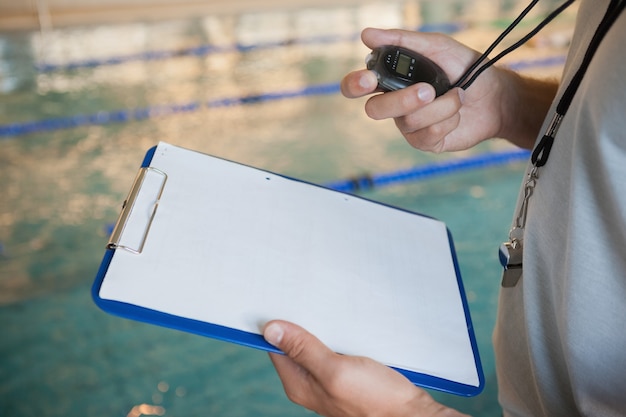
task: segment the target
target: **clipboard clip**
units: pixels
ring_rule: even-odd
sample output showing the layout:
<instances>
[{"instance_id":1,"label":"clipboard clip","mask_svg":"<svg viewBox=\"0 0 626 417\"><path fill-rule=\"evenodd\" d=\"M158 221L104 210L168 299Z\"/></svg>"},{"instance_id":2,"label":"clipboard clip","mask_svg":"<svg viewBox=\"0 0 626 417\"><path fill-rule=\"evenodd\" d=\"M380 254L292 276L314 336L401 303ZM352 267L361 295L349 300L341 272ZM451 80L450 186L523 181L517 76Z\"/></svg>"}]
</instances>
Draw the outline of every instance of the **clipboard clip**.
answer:
<instances>
[{"instance_id":1,"label":"clipboard clip","mask_svg":"<svg viewBox=\"0 0 626 417\"><path fill-rule=\"evenodd\" d=\"M121 211L107 245L107 249L122 249L135 254L141 254L163 193L167 179L167 173L153 167L141 167L136 176L130 191L122 206Z\"/></svg>"}]
</instances>

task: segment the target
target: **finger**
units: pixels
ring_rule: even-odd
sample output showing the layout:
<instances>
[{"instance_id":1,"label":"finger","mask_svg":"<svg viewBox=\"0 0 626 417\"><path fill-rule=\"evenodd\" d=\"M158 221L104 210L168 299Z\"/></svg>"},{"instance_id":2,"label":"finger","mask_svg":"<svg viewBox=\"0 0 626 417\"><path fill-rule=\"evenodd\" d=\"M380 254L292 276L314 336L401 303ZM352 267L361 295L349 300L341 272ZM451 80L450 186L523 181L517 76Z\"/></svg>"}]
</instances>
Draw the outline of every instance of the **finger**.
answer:
<instances>
[{"instance_id":1,"label":"finger","mask_svg":"<svg viewBox=\"0 0 626 417\"><path fill-rule=\"evenodd\" d=\"M443 40L440 34L409 31L398 29L388 29L366 28L361 32L361 38L364 44L372 49L378 47L385 45L393 45L400 46L427 55L433 54L440 51L444 45L442 43Z\"/></svg>"},{"instance_id":2,"label":"finger","mask_svg":"<svg viewBox=\"0 0 626 417\"><path fill-rule=\"evenodd\" d=\"M268 342L282 350L288 358L316 378L322 377L332 371L334 367L333 363L337 355L313 335L295 324L283 321L272 321L266 325L263 332L264 336Z\"/></svg>"},{"instance_id":3,"label":"finger","mask_svg":"<svg viewBox=\"0 0 626 417\"><path fill-rule=\"evenodd\" d=\"M377 120L400 117L410 114L430 103L435 99L435 91L433 87L426 83L419 83L404 89L375 96L369 99L365 106L365 111L370 118Z\"/></svg>"},{"instance_id":4,"label":"finger","mask_svg":"<svg viewBox=\"0 0 626 417\"><path fill-rule=\"evenodd\" d=\"M462 104L461 94L455 90L447 93L430 105L425 107L418 112L413 113L406 116L395 119L396 125L400 131L411 145L416 148L424 151L439 152L462 149L462 144L449 143L447 140L451 132L457 129L461 120L460 111Z\"/></svg>"},{"instance_id":5,"label":"finger","mask_svg":"<svg viewBox=\"0 0 626 417\"><path fill-rule=\"evenodd\" d=\"M454 116L459 113L463 104L462 99L462 89L452 89L427 105L419 105L412 111L406 111L403 115L396 117L396 123L399 129L402 134L408 134L425 128L429 126L437 124Z\"/></svg>"},{"instance_id":6,"label":"finger","mask_svg":"<svg viewBox=\"0 0 626 417\"><path fill-rule=\"evenodd\" d=\"M307 371L287 356L282 354L269 352L269 356L272 363L276 369L281 379L290 380L294 381L299 379L306 378Z\"/></svg>"},{"instance_id":7,"label":"finger","mask_svg":"<svg viewBox=\"0 0 626 417\"><path fill-rule=\"evenodd\" d=\"M274 366L280 379L286 394L291 401L304 406L305 400L303 397L302 393L310 391L311 387L311 375L303 368L287 356L275 353L269 353L270 359Z\"/></svg>"},{"instance_id":8,"label":"finger","mask_svg":"<svg viewBox=\"0 0 626 417\"><path fill-rule=\"evenodd\" d=\"M341 91L344 96L348 98L358 98L375 92L377 87L377 77L372 71L366 70L357 70L359 71L354 71L346 75L341 82Z\"/></svg>"},{"instance_id":9,"label":"finger","mask_svg":"<svg viewBox=\"0 0 626 417\"><path fill-rule=\"evenodd\" d=\"M458 150L456 145L449 140L450 133L458 127L459 121L458 114L441 122L431 125L426 128L409 133L404 134L404 137L411 146L422 151L437 153Z\"/></svg>"}]
</instances>

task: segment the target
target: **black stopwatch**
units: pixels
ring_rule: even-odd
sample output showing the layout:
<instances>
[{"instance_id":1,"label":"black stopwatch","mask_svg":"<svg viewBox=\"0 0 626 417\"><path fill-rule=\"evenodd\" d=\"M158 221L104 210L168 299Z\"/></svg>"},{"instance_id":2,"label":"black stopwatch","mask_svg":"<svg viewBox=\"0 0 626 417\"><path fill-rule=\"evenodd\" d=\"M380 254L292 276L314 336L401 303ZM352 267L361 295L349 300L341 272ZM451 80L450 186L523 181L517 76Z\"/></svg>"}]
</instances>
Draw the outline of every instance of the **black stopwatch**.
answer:
<instances>
[{"instance_id":1,"label":"black stopwatch","mask_svg":"<svg viewBox=\"0 0 626 417\"><path fill-rule=\"evenodd\" d=\"M373 71L377 74L379 88L384 91L393 91L401 89L420 82L425 82L431 84L435 89L437 97L450 90L451 84L446 74L439 66L429 59L424 56L405 48L389 45L374 49L366 58L366 68Z\"/></svg>"}]
</instances>

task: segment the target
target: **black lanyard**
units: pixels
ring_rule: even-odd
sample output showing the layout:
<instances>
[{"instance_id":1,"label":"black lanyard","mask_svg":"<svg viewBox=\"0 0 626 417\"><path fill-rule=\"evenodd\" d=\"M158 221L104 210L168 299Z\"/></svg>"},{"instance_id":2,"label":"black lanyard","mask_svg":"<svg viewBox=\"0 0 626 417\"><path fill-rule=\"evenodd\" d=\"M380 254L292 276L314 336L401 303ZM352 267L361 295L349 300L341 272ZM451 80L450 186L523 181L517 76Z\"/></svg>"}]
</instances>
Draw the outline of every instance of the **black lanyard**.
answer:
<instances>
[{"instance_id":1,"label":"black lanyard","mask_svg":"<svg viewBox=\"0 0 626 417\"><path fill-rule=\"evenodd\" d=\"M516 285L522 275L523 261L523 246L524 232L529 203L538 179L538 169L546 164L556 135L562 121L572 102L576 92L590 63L602 40L625 7L626 0L611 0L607 11L593 36L582 62L557 104L555 115L551 121L546 132L532 153L531 160L533 165L529 172L524 187L524 193L515 222L509 234L509 241L502 244L499 251L500 260L504 269L502 280L502 287L511 287Z\"/></svg>"},{"instance_id":2,"label":"black lanyard","mask_svg":"<svg viewBox=\"0 0 626 417\"><path fill-rule=\"evenodd\" d=\"M556 108L556 113L551 123L549 128L536 147L532 154L531 160L534 166L540 167L546 164L558 129L562 120L569 108L577 90L590 63L602 40L620 14L623 10L626 2L622 0L612 0L602 20L591 41L580 66L559 101Z\"/></svg>"},{"instance_id":3,"label":"black lanyard","mask_svg":"<svg viewBox=\"0 0 626 417\"><path fill-rule=\"evenodd\" d=\"M502 58L524 44L572 4L576 0L568 0L552 12L539 23L536 27L523 37L512 45L507 48L494 57L483 64L483 62L487 60L489 55L527 15L539 2L539 0L532 0L530 3L520 14L485 51L465 72L454 84L453 87L459 87L466 90L478 77L483 72Z\"/></svg>"}]
</instances>

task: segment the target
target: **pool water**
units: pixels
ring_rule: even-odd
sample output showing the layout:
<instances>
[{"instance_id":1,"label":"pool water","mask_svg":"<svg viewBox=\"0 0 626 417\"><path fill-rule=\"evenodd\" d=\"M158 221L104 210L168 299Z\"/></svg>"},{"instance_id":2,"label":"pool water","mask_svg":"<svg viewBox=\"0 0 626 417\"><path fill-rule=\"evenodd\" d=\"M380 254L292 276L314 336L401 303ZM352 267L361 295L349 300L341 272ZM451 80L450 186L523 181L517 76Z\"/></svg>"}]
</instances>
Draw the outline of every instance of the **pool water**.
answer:
<instances>
[{"instance_id":1,"label":"pool water","mask_svg":"<svg viewBox=\"0 0 626 417\"><path fill-rule=\"evenodd\" d=\"M504 142L495 140L465 152L450 155L431 155L409 148L390 121L372 121L363 112L364 99L347 100L337 92L337 83L346 72L362 67L367 51L357 39L364 26L401 27L445 31L479 49L489 43L524 2L508 1L496 10L487 9L484 1L414 2L393 1L326 8L204 16L189 20L68 28L42 32L0 32L0 343L0 416L137 416L142 415L293 416L313 414L288 402L265 352L110 316L99 310L91 300L90 289L104 251L109 232L145 152L160 140L319 184L366 174L387 172L484 153L511 150ZM422 181L405 182L362 192L362 196L445 220L454 237L487 381L485 392L473 399L432 392L438 400L471 414L499 416L491 338L500 279L497 248L506 237L524 166L522 162L442 175ZM558 76L573 14L568 14L555 23L549 31L509 59L508 64L544 76Z\"/></svg>"}]
</instances>

